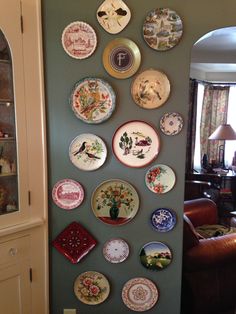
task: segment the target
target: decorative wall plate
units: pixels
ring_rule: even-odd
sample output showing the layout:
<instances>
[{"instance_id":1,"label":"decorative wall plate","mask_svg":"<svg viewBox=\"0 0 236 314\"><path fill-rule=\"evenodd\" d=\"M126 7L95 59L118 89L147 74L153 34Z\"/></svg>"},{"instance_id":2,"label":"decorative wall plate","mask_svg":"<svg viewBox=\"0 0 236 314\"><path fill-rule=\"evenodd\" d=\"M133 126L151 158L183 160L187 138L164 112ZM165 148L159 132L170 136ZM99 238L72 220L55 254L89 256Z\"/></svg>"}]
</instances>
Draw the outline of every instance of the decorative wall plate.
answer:
<instances>
[{"instance_id":1,"label":"decorative wall plate","mask_svg":"<svg viewBox=\"0 0 236 314\"><path fill-rule=\"evenodd\" d=\"M159 292L155 284L150 280L146 278L140 277L136 277L138 278L129 279L131 280L127 281L123 287L122 292L122 299L125 305L130 309L134 311L140 312L149 310L150 309L156 304L159 298Z\"/></svg>"},{"instance_id":2,"label":"decorative wall plate","mask_svg":"<svg viewBox=\"0 0 236 314\"><path fill-rule=\"evenodd\" d=\"M159 194L163 194L168 192L174 187L176 178L175 175L174 171L168 166L163 164L156 164L147 171L145 178L145 182L148 188L153 192Z\"/></svg>"},{"instance_id":3,"label":"decorative wall plate","mask_svg":"<svg viewBox=\"0 0 236 314\"><path fill-rule=\"evenodd\" d=\"M97 242L89 232L77 222L73 222L67 226L55 239L52 244L57 250L67 258L74 264L77 263L93 249L97 243Z\"/></svg>"},{"instance_id":4,"label":"decorative wall plate","mask_svg":"<svg viewBox=\"0 0 236 314\"><path fill-rule=\"evenodd\" d=\"M150 69L142 72L135 78L132 84L131 89L131 93L132 97L136 104L143 108L148 109L154 109L159 107L164 104L167 100L169 96L170 92L170 84L169 80L165 74L158 70Z\"/></svg>"},{"instance_id":5,"label":"decorative wall plate","mask_svg":"<svg viewBox=\"0 0 236 314\"><path fill-rule=\"evenodd\" d=\"M97 37L95 32L93 28L88 24L84 22L80 21L75 21L67 26L63 31L61 41L62 41L62 45L66 53L70 56L77 59L83 59L87 58L91 55L92 55L96 48L97 44Z\"/></svg>"},{"instance_id":6,"label":"decorative wall plate","mask_svg":"<svg viewBox=\"0 0 236 314\"><path fill-rule=\"evenodd\" d=\"M74 87L70 98L70 102L73 110L76 116L83 121L87 123L96 124L100 123L108 119L111 115L115 107L116 96L111 86L105 81L101 79L97 78L90 77L86 77L76 83Z\"/></svg>"},{"instance_id":7,"label":"decorative wall plate","mask_svg":"<svg viewBox=\"0 0 236 314\"><path fill-rule=\"evenodd\" d=\"M103 53L103 63L104 67L109 74L114 77L120 79L124 79L130 77L135 74L139 67L141 62L141 56L140 51L138 47L134 42L127 38L118 38L111 41L106 47Z\"/></svg>"},{"instance_id":8,"label":"decorative wall plate","mask_svg":"<svg viewBox=\"0 0 236 314\"><path fill-rule=\"evenodd\" d=\"M107 32L112 34L116 34L122 31L130 21L131 15L130 9L128 7L122 0L105 0L100 6L97 11L97 17L98 21L100 24Z\"/></svg>"},{"instance_id":9,"label":"decorative wall plate","mask_svg":"<svg viewBox=\"0 0 236 314\"><path fill-rule=\"evenodd\" d=\"M177 135L182 130L183 126L183 120L182 116L179 113L173 112L169 113L165 113L162 117L160 121L160 128L163 133L167 135Z\"/></svg>"},{"instance_id":10,"label":"decorative wall plate","mask_svg":"<svg viewBox=\"0 0 236 314\"><path fill-rule=\"evenodd\" d=\"M106 260L112 263L120 263L126 260L129 254L129 247L127 243L127 242L120 238L112 238L105 243L103 247L103 254Z\"/></svg>"},{"instance_id":11,"label":"decorative wall plate","mask_svg":"<svg viewBox=\"0 0 236 314\"><path fill-rule=\"evenodd\" d=\"M81 273L76 279L74 283L74 292L77 298L82 302L89 305L96 305L101 303L105 301L109 295L110 291L110 286L108 281L106 277L102 274L98 272L94 271L86 271L88 272Z\"/></svg>"},{"instance_id":12,"label":"decorative wall plate","mask_svg":"<svg viewBox=\"0 0 236 314\"><path fill-rule=\"evenodd\" d=\"M65 179L57 182L54 186L52 192L52 197L55 204L61 208L68 210L70 210L75 208L79 206L82 202L84 198L84 190L81 184L78 182L71 179Z\"/></svg>"},{"instance_id":13,"label":"decorative wall plate","mask_svg":"<svg viewBox=\"0 0 236 314\"><path fill-rule=\"evenodd\" d=\"M176 224L176 214L173 210L166 208L158 208L152 213L151 218L151 222L154 229L159 232L167 232L173 229Z\"/></svg>"},{"instance_id":14,"label":"decorative wall plate","mask_svg":"<svg viewBox=\"0 0 236 314\"><path fill-rule=\"evenodd\" d=\"M150 270L159 271L157 270L162 270L168 266L171 262L172 258L172 255L170 250L167 245L161 242L154 241L146 244L141 248L139 255L141 263L144 267Z\"/></svg>"},{"instance_id":15,"label":"decorative wall plate","mask_svg":"<svg viewBox=\"0 0 236 314\"><path fill-rule=\"evenodd\" d=\"M100 219L102 222L113 225L121 225L129 222L136 214L139 208L139 197L134 187L130 184L128 182L117 179L112 179L103 182L96 188L92 195L91 202L92 209L96 217Z\"/></svg>"},{"instance_id":16,"label":"decorative wall plate","mask_svg":"<svg viewBox=\"0 0 236 314\"><path fill-rule=\"evenodd\" d=\"M149 46L154 49L160 51L165 51L170 49L177 45L180 40L182 36L183 30L183 26L182 21L178 14L174 11L168 8L158 8L149 12L145 20L143 27L143 33L144 39Z\"/></svg>"},{"instance_id":17,"label":"decorative wall plate","mask_svg":"<svg viewBox=\"0 0 236 314\"><path fill-rule=\"evenodd\" d=\"M71 143L69 149L69 156L71 161L75 166L81 170L88 171L96 170L103 165L106 159L107 155L107 149L105 144L101 138L93 134L85 133L86 134L81 134L74 139Z\"/></svg>"},{"instance_id":18,"label":"decorative wall plate","mask_svg":"<svg viewBox=\"0 0 236 314\"><path fill-rule=\"evenodd\" d=\"M137 120L133 120L127 122L122 125L115 131L112 142L113 151L117 159L122 163L127 166L136 168L143 167L147 165L153 161L157 156L159 152L160 148L160 140L156 130L149 124L143 121Z\"/></svg>"}]
</instances>

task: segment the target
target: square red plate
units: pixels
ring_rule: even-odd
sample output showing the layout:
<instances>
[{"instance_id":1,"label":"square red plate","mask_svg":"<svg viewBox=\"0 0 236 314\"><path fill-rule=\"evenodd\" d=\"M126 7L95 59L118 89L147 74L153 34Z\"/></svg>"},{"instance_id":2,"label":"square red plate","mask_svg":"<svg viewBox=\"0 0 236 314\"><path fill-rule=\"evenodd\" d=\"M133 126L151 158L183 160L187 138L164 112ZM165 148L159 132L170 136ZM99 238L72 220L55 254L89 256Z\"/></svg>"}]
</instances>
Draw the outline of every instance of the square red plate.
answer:
<instances>
[{"instance_id":1,"label":"square red plate","mask_svg":"<svg viewBox=\"0 0 236 314\"><path fill-rule=\"evenodd\" d=\"M55 239L52 243L55 248L62 254L70 260L73 264L77 263L93 249L97 243L97 242L88 231L77 222L73 222L65 228Z\"/></svg>"}]
</instances>

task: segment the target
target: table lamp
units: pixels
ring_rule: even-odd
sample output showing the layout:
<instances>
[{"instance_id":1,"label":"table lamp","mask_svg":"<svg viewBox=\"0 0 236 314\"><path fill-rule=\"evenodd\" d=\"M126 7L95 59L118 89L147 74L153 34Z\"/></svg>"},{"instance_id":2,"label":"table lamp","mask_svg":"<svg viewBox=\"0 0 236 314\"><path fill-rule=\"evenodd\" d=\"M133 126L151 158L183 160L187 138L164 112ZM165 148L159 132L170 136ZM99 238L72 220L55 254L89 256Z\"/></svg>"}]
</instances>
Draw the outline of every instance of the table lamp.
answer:
<instances>
[{"instance_id":1,"label":"table lamp","mask_svg":"<svg viewBox=\"0 0 236 314\"><path fill-rule=\"evenodd\" d=\"M222 124L217 127L217 128L209 137L208 139L213 140L236 140L236 133L230 124ZM224 144L219 146L219 161L221 168L225 169L225 163L224 156L225 152L224 150L225 142Z\"/></svg>"}]
</instances>

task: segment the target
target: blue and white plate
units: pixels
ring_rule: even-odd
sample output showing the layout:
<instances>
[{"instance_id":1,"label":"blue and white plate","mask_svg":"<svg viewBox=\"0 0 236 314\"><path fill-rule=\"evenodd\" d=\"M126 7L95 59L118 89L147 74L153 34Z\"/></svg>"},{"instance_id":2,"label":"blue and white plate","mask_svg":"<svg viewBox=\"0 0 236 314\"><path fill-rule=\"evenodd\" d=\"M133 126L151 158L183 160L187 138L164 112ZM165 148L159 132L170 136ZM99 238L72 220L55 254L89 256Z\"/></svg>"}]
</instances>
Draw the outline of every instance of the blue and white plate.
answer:
<instances>
[{"instance_id":1,"label":"blue and white plate","mask_svg":"<svg viewBox=\"0 0 236 314\"><path fill-rule=\"evenodd\" d=\"M176 214L173 210L166 208L158 208L152 213L151 217L151 221L152 225L156 231L163 232L167 232L173 229L176 223Z\"/></svg>"}]
</instances>

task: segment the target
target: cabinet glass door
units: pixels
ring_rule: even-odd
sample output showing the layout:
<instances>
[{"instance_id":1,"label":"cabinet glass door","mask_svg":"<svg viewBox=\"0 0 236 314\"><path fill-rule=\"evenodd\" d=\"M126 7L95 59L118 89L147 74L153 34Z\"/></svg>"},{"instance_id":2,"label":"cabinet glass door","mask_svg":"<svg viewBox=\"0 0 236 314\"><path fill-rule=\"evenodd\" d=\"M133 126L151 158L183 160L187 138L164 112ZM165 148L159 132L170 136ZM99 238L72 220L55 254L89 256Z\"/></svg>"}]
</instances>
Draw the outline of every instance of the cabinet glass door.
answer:
<instances>
[{"instance_id":1,"label":"cabinet glass door","mask_svg":"<svg viewBox=\"0 0 236 314\"><path fill-rule=\"evenodd\" d=\"M17 147L16 142L15 111L13 89L13 82L12 59L10 49L7 41L2 31L0 29L0 215L18 211L18 186L17 163Z\"/></svg>"}]
</instances>

